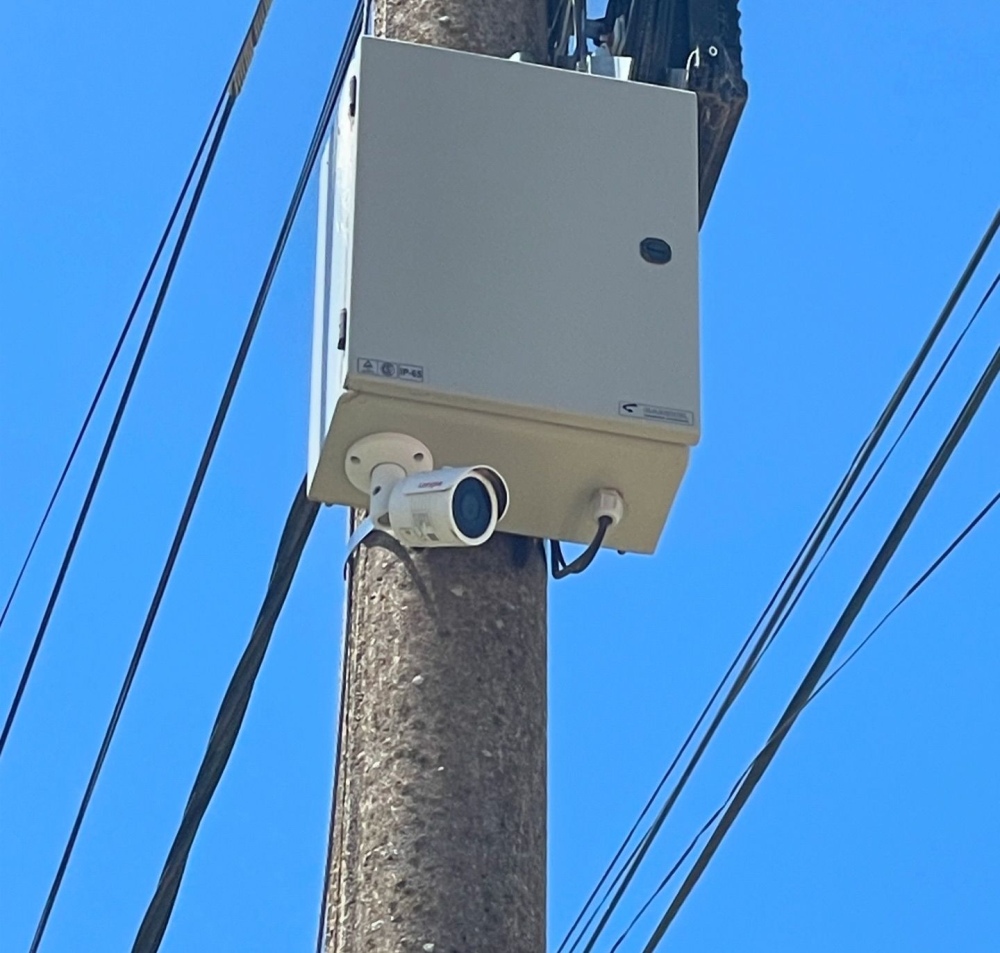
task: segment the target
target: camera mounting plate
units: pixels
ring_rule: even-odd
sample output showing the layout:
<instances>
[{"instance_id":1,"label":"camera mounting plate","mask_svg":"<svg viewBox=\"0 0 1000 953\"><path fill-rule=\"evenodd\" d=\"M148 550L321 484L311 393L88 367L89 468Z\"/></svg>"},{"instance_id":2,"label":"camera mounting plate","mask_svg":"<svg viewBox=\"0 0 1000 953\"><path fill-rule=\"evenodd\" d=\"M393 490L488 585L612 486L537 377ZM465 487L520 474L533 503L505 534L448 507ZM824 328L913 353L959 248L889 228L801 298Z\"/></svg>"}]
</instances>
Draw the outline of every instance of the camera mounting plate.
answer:
<instances>
[{"instance_id":1,"label":"camera mounting plate","mask_svg":"<svg viewBox=\"0 0 1000 953\"><path fill-rule=\"evenodd\" d=\"M427 446L417 439L405 434L384 432L369 435L358 440L349 447L345 459L346 475L353 486L366 495L370 492L372 473L377 466L384 464L393 464L402 468L407 476L433 469L433 457Z\"/></svg>"}]
</instances>

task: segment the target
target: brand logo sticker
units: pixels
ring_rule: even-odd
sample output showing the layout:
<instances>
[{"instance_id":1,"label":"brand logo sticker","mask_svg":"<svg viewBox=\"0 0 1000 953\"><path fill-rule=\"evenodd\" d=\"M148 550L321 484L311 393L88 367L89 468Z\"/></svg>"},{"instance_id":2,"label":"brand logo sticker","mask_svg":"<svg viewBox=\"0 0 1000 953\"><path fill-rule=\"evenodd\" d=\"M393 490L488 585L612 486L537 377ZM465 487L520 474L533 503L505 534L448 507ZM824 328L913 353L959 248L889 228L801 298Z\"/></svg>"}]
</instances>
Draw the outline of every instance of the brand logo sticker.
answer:
<instances>
[{"instance_id":1,"label":"brand logo sticker","mask_svg":"<svg viewBox=\"0 0 1000 953\"><path fill-rule=\"evenodd\" d=\"M619 415L633 418L694 427L694 414L690 411L673 408L660 407L632 401L619 402L618 409Z\"/></svg>"}]
</instances>

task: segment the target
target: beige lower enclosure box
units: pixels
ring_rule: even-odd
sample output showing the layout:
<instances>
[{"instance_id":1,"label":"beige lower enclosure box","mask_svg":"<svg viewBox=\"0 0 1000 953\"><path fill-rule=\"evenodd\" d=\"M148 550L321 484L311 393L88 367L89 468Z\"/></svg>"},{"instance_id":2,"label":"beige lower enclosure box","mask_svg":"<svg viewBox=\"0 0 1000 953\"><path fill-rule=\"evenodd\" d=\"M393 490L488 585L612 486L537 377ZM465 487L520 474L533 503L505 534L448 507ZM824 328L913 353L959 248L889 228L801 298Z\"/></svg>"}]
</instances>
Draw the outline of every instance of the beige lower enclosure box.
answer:
<instances>
[{"instance_id":1,"label":"beige lower enclosure box","mask_svg":"<svg viewBox=\"0 0 1000 953\"><path fill-rule=\"evenodd\" d=\"M699 433L697 106L691 92L365 36L360 41L339 101L321 172L308 492L316 500L378 509L368 483L382 463L400 478L433 467L486 468L504 532L589 543L595 532L595 501L600 490L616 490L625 507L603 544L625 551L653 552ZM420 545L420 495L441 488L411 482L414 528L402 541Z\"/></svg>"}]
</instances>

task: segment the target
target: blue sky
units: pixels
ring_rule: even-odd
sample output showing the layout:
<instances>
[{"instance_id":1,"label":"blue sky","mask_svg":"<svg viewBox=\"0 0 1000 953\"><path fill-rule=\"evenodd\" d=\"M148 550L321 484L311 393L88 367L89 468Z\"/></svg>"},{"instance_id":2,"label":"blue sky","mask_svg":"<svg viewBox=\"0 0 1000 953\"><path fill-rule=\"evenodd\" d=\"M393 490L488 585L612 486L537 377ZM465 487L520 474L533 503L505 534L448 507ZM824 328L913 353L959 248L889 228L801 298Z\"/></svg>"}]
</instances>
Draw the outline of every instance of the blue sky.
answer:
<instances>
[{"instance_id":1,"label":"blue sky","mask_svg":"<svg viewBox=\"0 0 1000 953\"><path fill-rule=\"evenodd\" d=\"M655 558L602 554L588 574L551 586L549 924L557 943L773 589L927 331L1000 199L1000 74L990 66L1000 34L1000 7L985 0L943 6L886 0L804 4L743 4L749 104L702 235L704 435ZM997 516L991 517L803 717L667 938L665 950L993 951L1000 928L1000 824L996 812L1000 594ZM7 11L0 78L0 591L12 580L252 12L253 3L174 4L22 4ZM276 2L192 235L0 772L0 934L4 951L27 947L310 135L351 9L344 3ZM305 466L315 201L313 189L290 245L189 536L42 948L103 951L127 948L154 885L226 683L255 617L287 506ZM198 840L164 950L309 950L315 933L327 823L341 617L344 515L322 513L266 662L237 750ZM993 305L963 348L942 387L761 670L675 812L628 908L635 909L761 744L996 344L1000 309ZM998 487L1000 395L978 417L848 642L855 643ZM91 437L0 640L0 697L5 710L99 442ZM1000 266L993 252L958 315L963 318Z\"/></svg>"}]
</instances>

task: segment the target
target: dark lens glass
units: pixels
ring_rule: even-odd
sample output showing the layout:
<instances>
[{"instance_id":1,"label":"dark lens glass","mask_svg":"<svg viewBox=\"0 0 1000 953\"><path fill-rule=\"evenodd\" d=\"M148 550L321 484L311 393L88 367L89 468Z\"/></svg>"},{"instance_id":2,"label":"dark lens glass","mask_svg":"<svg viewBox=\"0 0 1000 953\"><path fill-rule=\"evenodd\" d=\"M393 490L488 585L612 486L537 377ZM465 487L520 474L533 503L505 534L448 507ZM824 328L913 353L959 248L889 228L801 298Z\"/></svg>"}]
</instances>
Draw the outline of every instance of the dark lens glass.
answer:
<instances>
[{"instance_id":1,"label":"dark lens glass","mask_svg":"<svg viewBox=\"0 0 1000 953\"><path fill-rule=\"evenodd\" d=\"M488 490L480 479L473 477L466 477L459 482L454 491L452 499L452 512L456 527L466 537L477 539L485 534L489 528L492 515L492 503Z\"/></svg>"}]
</instances>

